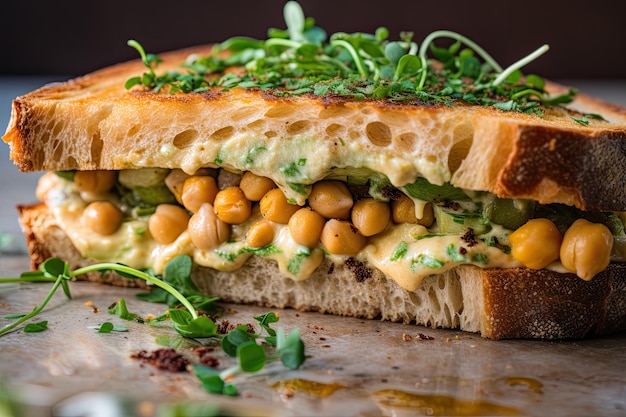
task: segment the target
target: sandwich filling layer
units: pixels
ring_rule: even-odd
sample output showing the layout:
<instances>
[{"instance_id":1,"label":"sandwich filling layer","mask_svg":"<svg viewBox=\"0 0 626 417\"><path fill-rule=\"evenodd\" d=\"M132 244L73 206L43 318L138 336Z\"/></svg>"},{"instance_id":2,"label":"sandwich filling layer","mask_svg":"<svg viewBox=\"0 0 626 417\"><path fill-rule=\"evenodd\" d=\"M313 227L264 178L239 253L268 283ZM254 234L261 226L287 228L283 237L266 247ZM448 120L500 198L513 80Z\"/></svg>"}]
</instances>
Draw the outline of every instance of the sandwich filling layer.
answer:
<instances>
[{"instance_id":1,"label":"sandwich filling layer","mask_svg":"<svg viewBox=\"0 0 626 417\"><path fill-rule=\"evenodd\" d=\"M379 269L406 290L415 291L424 277L464 264L485 268L503 268L528 267L576 273L586 280L605 268L609 260L620 261L624 229L619 213L586 213L561 205L540 205L532 201L500 199L489 193L464 191L448 184L434 185L421 177L402 187L394 187L386 176L366 168L345 168L330 170L321 178L300 188L294 183L281 188L274 180L249 171L219 168L203 168L192 174L174 169L145 169L114 171L87 171L48 173L42 177L37 194L52 210L57 222L83 256L99 261L116 262L161 273L168 261L180 255L190 255L197 265L227 271L237 270L253 255L276 261L282 273L296 280L305 280L328 256L336 264L358 264L363 272L373 268ZM538 265L526 260L529 250L532 258L543 258L547 249L540 247L514 250L511 235L535 218L548 219L564 235L579 218L586 218L610 231L611 242L582 267L562 262L558 254ZM295 161L291 169L302 174L300 168L312 162L310 158L304 161Z\"/></svg>"}]
</instances>

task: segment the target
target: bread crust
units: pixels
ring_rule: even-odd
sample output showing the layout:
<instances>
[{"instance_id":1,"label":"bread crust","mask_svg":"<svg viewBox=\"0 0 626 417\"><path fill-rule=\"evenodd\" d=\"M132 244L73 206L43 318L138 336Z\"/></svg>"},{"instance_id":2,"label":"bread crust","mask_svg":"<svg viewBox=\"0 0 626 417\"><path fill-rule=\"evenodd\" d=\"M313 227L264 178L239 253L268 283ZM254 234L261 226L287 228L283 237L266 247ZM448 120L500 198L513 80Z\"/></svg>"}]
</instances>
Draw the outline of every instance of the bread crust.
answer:
<instances>
[{"instance_id":1,"label":"bread crust","mask_svg":"<svg viewBox=\"0 0 626 417\"><path fill-rule=\"evenodd\" d=\"M450 175L451 184L461 188L493 192L501 197L528 198L544 203L564 203L585 210L626 211L626 109L579 94L571 105L572 112L549 110L544 117L498 110L492 107L460 105L451 107L418 102L398 104L382 100L357 101L344 98L307 95L279 98L257 90L213 90L198 94L158 94L140 89L125 90L124 81L145 71L143 64L137 60L113 66L67 82L46 86L14 100L11 119L3 140L11 145L11 157L22 171L59 170L123 169L140 167L197 168L199 149L226 141L234 135L245 133L252 140L267 140L267 135L274 134L274 141L287 142L302 120L309 133L328 151L328 166L341 161L343 156L337 148L338 141L350 141L366 152L375 152L392 160L432 160L446 167L455 144L466 141L471 144L458 169ZM208 54L212 46L203 46L164 54L160 71L177 68L189 54ZM382 141L367 134L372 123L383 123L391 134ZM607 121L589 120L588 127L577 123L570 116L582 117L577 112L601 114ZM402 185L419 173L413 172L413 177L391 178L395 186ZM215 154L207 154L202 163L214 162ZM175 149L175 156L162 154L165 148ZM561 92L565 87L550 84L550 90ZM345 128L334 132L333 125Z\"/></svg>"},{"instance_id":2,"label":"bread crust","mask_svg":"<svg viewBox=\"0 0 626 417\"><path fill-rule=\"evenodd\" d=\"M229 273L199 266L191 276L200 289L208 295L221 297L226 302L251 303L274 308L294 308L299 310L408 323L478 332L484 337L495 339L528 338L547 339L568 339L610 334L626 330L626 264L612 264L589 282L572 275L545 270L511 269L481 269L471 266L461 266L440 275L427 277L417 291L409 292L399 287L395 282L376 269L360 270L364 265L352 264L337 265L326 259L307 281L295 281L283 275L273 261L253 256L238 270ZM44 203L17 207L34 268L51 255L69 261L72 269L95 262L81 256L58 226ZM144 281L125 278L111 272L103 274L95 272L77 278L126 286L145 286Z\"/></svg>"}]
</instances>

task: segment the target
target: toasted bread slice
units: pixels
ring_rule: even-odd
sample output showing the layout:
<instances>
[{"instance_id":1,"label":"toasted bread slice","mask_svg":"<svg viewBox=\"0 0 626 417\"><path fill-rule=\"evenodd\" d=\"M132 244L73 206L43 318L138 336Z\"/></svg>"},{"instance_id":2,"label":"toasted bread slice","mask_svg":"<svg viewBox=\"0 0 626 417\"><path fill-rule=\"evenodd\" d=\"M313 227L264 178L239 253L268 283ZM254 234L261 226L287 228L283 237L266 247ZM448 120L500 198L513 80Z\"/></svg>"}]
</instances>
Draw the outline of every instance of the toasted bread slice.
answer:
<instances>
[{"instance_id":1,"label":"toasted bread slice","mask_svg":"<svg viewBox=\"0 0 626 417\"><path fill-rule=\"evenodd\" d=\"M202 267L195 269L193 279L200 289L209 294L235 303L252 303L269 307L288 308L357 317L370 318L479 332L482 336L494 339L519 338L561 339L608 334L626 330L626 265L614 264L590 281L585 281L572 274L563 274L545 270L537 271L522 269L481 269L471 266L462 266L438 275L429 276L415 292L406 291L378 270L366 268L361 264L336 265L327 260L305 281L295 281L280 272L275 262L259 257L253 257L240 269L228 273ZM95 262L81 256L58 225L44 203L31 206L18 206L20 219L27 241L34 269L48 257L59 257L69 262L74 269ZM123 278L112 272L93 272L79 278L128 286L144 286L144 281Z\"/></svg>"},{"instance_id":2,"label":"toasted bread slice","mask_svg":"<svg viewBox=\"0 0 626 417\"><path fill-rule=\"evenodd\" d=\"M498 110L493 107L415 103L401 104L378 100L358 100L308 95L279 98L261 91L236 89L225 91L215 88L200 94L179 94L155 93L138 88L128 91L124 86L126 79L141 74L145 69L139 60L108 68L65 83L50 85L18 98L13 102L12 117L4 138L11 146L11 157L22 171L47 170L114 170L142 167L181 168L188 172L214 164L223 146L245 146L250 143L271 147L293 143L295 138L313 139L315 147L324 149L327 156L319 168L320 175L331 167L345 165L347 153L377 154L383 172L395 186L404 185L420 174L436 185L448 181L459 188L491 192L503 197L532 199L544 203L564 203L585 210L626 210L626 109L578 94L568 110L550 108L543 116ZM189 54L208 54L211 47L205 46L164 54L160 71L178 69ZM257 174L271 177L281 186L285 179L276 178L275 164L255 168ZM579 119L586 113L600 114L605 120L589 119L587 127L577 123L572 116ZM232 169L248 169L231 161ZM562 91L564 87L551 85L553 91Z\"/></svg>"}]
</instances>

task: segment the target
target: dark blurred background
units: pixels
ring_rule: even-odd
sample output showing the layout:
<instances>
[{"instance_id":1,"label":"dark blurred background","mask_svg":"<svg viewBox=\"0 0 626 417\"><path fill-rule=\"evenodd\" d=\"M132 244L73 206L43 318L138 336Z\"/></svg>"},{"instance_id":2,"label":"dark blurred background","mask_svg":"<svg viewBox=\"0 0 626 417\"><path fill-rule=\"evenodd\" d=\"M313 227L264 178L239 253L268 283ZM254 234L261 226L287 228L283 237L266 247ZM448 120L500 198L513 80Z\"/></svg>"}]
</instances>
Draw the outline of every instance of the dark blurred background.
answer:
<instances>
[{"instance_id":1,"label":"dark blurred background","mask_svg":"<svg viewBox=\"0 0 626 417\"><path fill-rule=\"evenodd\" d=\"M137 57L136 52L125 44L128 39L138 39L148 51L156 53L187 46L221 41L233 35L244 35L264 39L268 27L285 27L282 15L284 0L251 1L247 0L196 1L156 0L151 1L117 0L99 1L79 0L57 1L31 0L3 2L0 29L0 75L79 75L109 65ZM360 0L300 0L306 15L316 18L318 25L330 32L372 32L379 26L387 26L392 38L397 39L400 31L413 31L418 42L435 29L450 29L464 34L480 44L504 67L546 43L550 44L551 50L537 61L526 67L525 72L535 72L552 79L580 78L626 79L626 1L566 1L532 0L509 2L493 0L438 0L426 1L390 0L382 1Z\"/></svg>"}]
</instances>

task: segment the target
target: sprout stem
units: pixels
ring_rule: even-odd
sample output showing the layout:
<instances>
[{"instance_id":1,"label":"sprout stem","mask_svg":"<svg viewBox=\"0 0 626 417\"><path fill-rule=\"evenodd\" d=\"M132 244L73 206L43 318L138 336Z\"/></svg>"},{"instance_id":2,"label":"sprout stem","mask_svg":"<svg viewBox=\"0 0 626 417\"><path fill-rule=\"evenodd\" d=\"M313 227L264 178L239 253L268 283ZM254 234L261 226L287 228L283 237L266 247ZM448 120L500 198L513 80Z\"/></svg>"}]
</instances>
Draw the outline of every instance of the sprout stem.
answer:
<instances>
[{"instance_id":1,"label":"sprout stem","mask_svg":"<svg viewBox=\"0 0 626 417\"><path fill-rule=\"evenodd\" d=\"M419 57L422 63L423 72L417 89L419 90L423 89L426 80L427 70L427 65L426 54L431 43L438 38L451 38L462 42L471 48L481 56L485 61L488 64L497 72L501 72L502 70L501 66L481 47L476 43L470 39L462 35L455 32L444 30L440 30L430 33L424 40L419 51Z\"/></svg>"},{"instance_id":2,"label":"sprout stem","mask_svg":"<svg viewBox=\"0 0 626 417\"><path fill-rule=\"evenodd\" d=\"M512 73L516 70L526 65L545 53L549 50L549 45L545 44L524 58L521 59L511 65L500 73L493 83L494 87L498 85L503 81Z\"/></svg>"},{"instance_id":3,"label":"sprout stem","mask_svg":"<svg viewBox=\"0 0 626 417\"><path fill-rule=\"evenodd\" d=\"M145 280L161 288L174 296L187 309L194 319L198 318L197 312L191 303L177 290L169 284L159 279L139 270L127 266L114 263L101 263L84 267L72 272L72 276L75 276L98 270L113 270L125 273Z\"/></svg>"}]
</instances>

